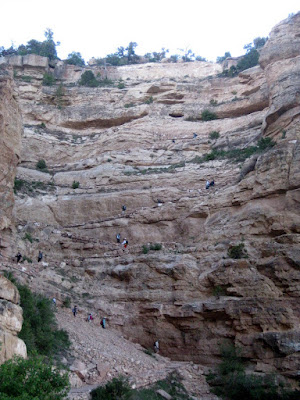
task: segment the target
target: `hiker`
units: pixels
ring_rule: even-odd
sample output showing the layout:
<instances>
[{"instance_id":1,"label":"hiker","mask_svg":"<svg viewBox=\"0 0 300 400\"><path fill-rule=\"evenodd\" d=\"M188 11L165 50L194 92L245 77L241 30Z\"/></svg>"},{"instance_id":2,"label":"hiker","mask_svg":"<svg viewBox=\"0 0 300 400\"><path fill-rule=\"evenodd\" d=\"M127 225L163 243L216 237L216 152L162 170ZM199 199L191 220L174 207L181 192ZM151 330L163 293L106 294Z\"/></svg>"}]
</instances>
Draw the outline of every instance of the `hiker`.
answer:
<instances>
[{"instance_id":1,"label":"hiker","mask_svg":"<svg viewBox=\"0 0 300 400\"><path fill-rule=\"evenodd\" d=\"M94 319L91 313L89 313L87 319L88 322L90 322Z\"/></svg>"},{"instance_id":2,"label":"hiker","mask_svg":"<svg viewBox=\"0 0 300 400\"><path fill-rule=\"evenodd\" d=\"M175 139L172 139L172 142L175 143Z\"/></svg>"},{"instance_id":3,"label":"hiker","mask_svg":"<svg viewBox=\"0 0 300 400\"><path fill-rule=\"evenodd\" d=\"M19 263L22 257L21 253L19 251L16 256L17 262L18 263Z\"/></svg>"},{"instance_id":4,"label":"hiker","mask_svg":"<svg viewBox=\"0 0 300 400\"><path fill-rule=\"evenodd\" d=\"M41 261L43 257L43 253L40 251L39 250L38 258L38 262L40 262Z\"/></svg>"},{"instance_id":5,"label":"hiker","mask_svg":"<svg viewBox=\"0 0 300 400\"><path fill-rule=\"evenodd\" d=\"M104 330L106 327L106 318L105 317L103 318L102 319L100 323L100 324Z\"/></svg>"},{"instance_id":6,"label":"hiker","mask_svg":"<svg viewBox=\"0 0 300 400\"><path fill-rule=\"evenodd\" d=\"M78 309L77 311L77 306L75 305L72 311L74 316L75 318L77 313Z\"/></svg>"},{"instance_id":7,"label":"hiker","mask_svg":"<svg viewBox=\"0 0 300 400\"><path fill-rule=\"evenodd\" d=\"M122 212L125 212L126 210L126 205L123 205L122 208Z\"/></svg>"},{"instance_id":8,"label":"hiker","mask_svg":"<svg viewBox=\"0 0 300 400\"><path fill-rule=\"evenodd\" d=\"M125 237L122 243L123 247L123 251L125 251L125 248L126 250L128 243L128 241Z\"/></svg>"},{"instance_id":9,"label":"hiker","mask_svg":"<svg viewBox=\"0 0 300 400\"><path fill-rule=\"evenodd\" d=\"M207 179L206 184L206 189L209 189L210 185L210 183Z\"/></svg>"},{"instance_id":10,"label":"hiker","mask_svg":"<svg viewBox=\"0 0 300 400\"><path fill-rule=\"evenodd\" d=\"M120 239L121 239L120 233L119 233L116 235L117 243L120 243Z\"/></svg>"},{"instance_id":11,"label":"hiker","mask_svg":"<svg viewBox=\"0 0 300 400\"><path fill-rule=\"evenodd\" d=\"M210 182L210 186L214 186L214 183L215 185L214 179Z\"/></svg>"},{"instance_id":12,"label":"hiker","mask_svg":"<svg viewBox=\"0 0 300 400\"><path fill-rule=\"evenodd\" d=\"M154 343L154 352L157 353L159 352L159 343L157 339Z\"/></svg>"},{"instance_id":13,"label":"hiker","mask_svg":"<svg viewBox=\"0 0 300 400\"><path fill-rule=\"evenodd\" d=\"M197 134L195 132L193 135L193 138L196 138L197 136Z\"/></svg>"},{"instance_id":14,"label":"hiker","mask_svg":"<svg viewBox=\"0 0 300 400\"><path fill-rule=\"evenodd\" d=\"M55 308L56 306L56 298L53 298L52 301L53 306L54 305Z\"/></svg>"}]
</instances>

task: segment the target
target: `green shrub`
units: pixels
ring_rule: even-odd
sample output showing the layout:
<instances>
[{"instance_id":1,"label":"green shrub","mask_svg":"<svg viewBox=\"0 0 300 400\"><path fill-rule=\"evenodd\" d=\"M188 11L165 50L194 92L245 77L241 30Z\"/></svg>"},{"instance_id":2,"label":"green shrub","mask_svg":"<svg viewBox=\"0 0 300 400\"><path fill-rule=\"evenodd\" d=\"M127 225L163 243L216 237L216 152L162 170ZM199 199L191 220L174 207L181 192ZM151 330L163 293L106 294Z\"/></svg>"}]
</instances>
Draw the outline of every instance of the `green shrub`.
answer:
<instances>
[{"instance_id":1,"label":"green shrub","mask_svg":"<svg viewBox=\"0 0 300 400\"><path fill-rule=\"evenodd\" d=\"M286 136L286 130L283 129L282 132L282 138L283 140Z\"/></svg>"},{"instance_id":2,"label":"green shrub","mask_svg":"<svg viewBox=\"0 0 300 400\"><path fill-rule=\"evenodd\" d=\"M144 245L143 244L142 249L143 254L147 254L149 251L149 250L148 246Z\"/></svg>"},{"instance_id":3,"label":"green shrub","mask_svg":"<svg viewBox=\"0 0 300 400\"><path fill-rule=\"evenodd\" d=\"M65 61L66 64L80 66L84 66L85 64L85 62L80 52L73 52L69 54L66 60Z\"/></svg>"},{"instance_id":4,"label":"green shrub","mask_svg":"<svg viewBox=\"0 0 300 400\"><path fill-rule=\"evenodd\" d=\"M55 77L51 74L46 72L45 74L44 72L42 84L45 86L53 86L55 82Z\"/></svg>"},{"instance_id":5,"label":"green shrub","mask_svg":"<svg viewBox=\"0 0 300 400\"><path fill-rule=\"evenodd\" d=\"M25 183L25 181L24 180L15 178L14 181L14 192L16 195L17 191L21 190Z\"/></svg>"},{"instance_id":6,"label":"green shrub","mask_svg":"<svg viewBox=\"0 0 300 400\"><path fill-rule=\"evenodd\" d=\"M150 246L150 250L153 250L158 251L162 249L162 245L159 243L154 243L156 244L151 244Z\"/></svg>"},{"instance_id":7,"label":"green shrub","mask_svg":"<svg viewBox=\"0 0 300 400\"><path fill-rule=\"evenodd\" d=\"M148 97L144 102L145 104L149 104L153 103L154 100L152 96Z\"/></svg>"},{"instance_id":8,"label":"green shrub","mask_svg":"<svg viewBox=\"0 0 300 400\"><path fill-rule=\"evenodd\" d=\"M48 171L47 166L45 160L42 159L40 160L36 163L36 168L39 170L44 171L42 172Z\"/></svg>"},{"instance_id":9,"label":"green shrub","mask_svg":"<svg viewBox=\"0 0 300 400\"><path fill-rule=\"evenodd\" d=\"M74 180L72 184L72 188L75 189L77 189L79 187L80 183L79 182Z\"/></svg>"},{"instance_id":10,"label":"green shrub","mask_svg":"<svg viewBox=\"0 0 300 400\"><path fill-rule=\"evenodd\" d=\"M217 131L213 131L209 133L209 136L211 140L214 140L219 138L220 137L220 133Z\"/></svg>"},{"instance_id":11,"label":"green shrub","mask_svg":"<svg viewBox=\"0 0 300 400\"><path fill-rule=\"evenodd\" d=\"M213 112L210 112L212 111L206 109L202 111L201 116L202 121L208 121L217 119L217 115Z\"/></svg>"},{"instance_id":12,"label":"green shrub","mask_svg":"<svg viewBox=\"0 0 300 400\"><path fill-rule=\"evenodd\" d=\"M220 296L224 296L226 293L226 289L224 287L220 286L219 287L218 285L214 287L212 291L213 296L220 297Z\"/></svg>"},{"instance_id":13,"label":"green shrub","mask_svg":"<svg viewBox=\"0 0 300 400\"><path fill-rule=\"evenodd\" d=\"M210 101L210 105L215 106L218 104L218 101L214 99L211 99Z\"/></svg>"},{"instance_id":14,"label":"green shrub","mask_svg":"<svg viewBox=\"0 0 300 400\"><path fill-rule=\"evenodd\" d=\"M86 70L81 76L81 77L79 81L79 85L83 86L92 87L98 87L99 85L99 83L91 70Z\"/></svg>"},{"instance_id":15,"label":"green shrub","mask_svg":"<svg viewBox=\"0 0 300 400\"><path fill-rule=\"evenodd\" d=\"M20 305L23 310L23 323L21 332L19 334L19 338L23 339L27 347L28 354L32 354L36 353L47 356L57 356L64 352L68 348L70 344L67 332L63 330L58 330L54 312L52 306L51 300L48 299L39 294L33 293L27 286L18 284L16 284L20 294Z\"/></svg>"},{"instance_id":16,"label":"green shrub","mask_svg":"<svg viewBox=\"0 0 300 400\"><path fill-rule=\"evenodd\" d=\"M235 259L248 258L247 250L245 248L244 243L240 243L240 244L233 246L232 246L228 249L227 253L230 258Z\"/></svg>"},{"instance_id":17,"label":"green shrub","mask_svg":"<svg viewBox=\"0 0 300 400\"><path fill-rule=\"evenodd\" d=\"M114 378L104 386L99 386L98 388L91 390L91 400L125 400L129 399L132 393L132 389L130 387L127 379L121 376L117 378Z\"/></svg>"},{"instance_id":18,"label":"green shrub","mask_svg":"<svg viewBox=\"0 0 300 400\"><path fill-rule=\"evenodd\" d=\"M23 240L27 240L31 243L33 243L33 239L30 233L28 232L26 232L23 238Z\"/></svg>"},{"instance_id":19,"label":"green shrub","mask_svg":"<svg viewBox=\"0 0 300 400\"><path fill-rule=\"evenodd\" d=\"M22 81L30 83L32 79L32 76L23 75L21 78Z\"/></svg>"},{"instance_id":20,"label":"green shrub","mask_svg":"<svg viewBox=\"0 0 300 400\"><path fill-rule=\"evenodd\" d=\"M222 361L219 365L215 374L211 373L207 376L207 381L212 387L212 392L226 400L239 400L243 399L252 400L298 400L300 392L298 390L292 391L287 388L286 389L282 383L277 384L275 376L271 375L258 376L253 374L246 374L244 364L241 357L241 351L232 345L223 345L221 348L221 353Z\"/></svg>"},{"instance_id":21,"label":"green shrub","mask_svg":"<svg viewBox=\"0 0 300 400\"><path fill-rule=\"evenodd\" d=\"M124 89L125 87L125 86L124 82L122 82L120 81L117 86L119 90L120 89Z\"/></svg>"},{"instance_id":22,"label":"green shrub","mask_svg":"<svg viewBox=\"0 0 300 400\"><path fill-rule=\"evenodd\" d=\"M258 149L261 151L263 151L274 146L276 144L271 138L267 137L265 138L260 138L258 141Z\"/></svg>"},{"instance_id":23,"label":"green shrub","mask_svg":"<svg viewBox=\"0 0 300 400\"><path fill-rule=\"evenodd\" d=\"M70 387L67 373L62 373L58 368L53 366L49 361L39 356L27 358L16 357L0 365L0 398L3 400L37 400L41 399L54 400L62 400L66 398Z\"/></svg>"},{"instance_id":24,"label":"green shrub","mask_svg":"<svg viewBox=\"0 0 300 400\"><path fill-rule=\"evenodd\" d=\"M63 301L63 303L62 303L65 308L70 308L71 306L71 299L70 297L66 297Z\"/></svg>"},{"instance_id":25,"label":"green shrub","mask_svg":"<svg viewBox=\"0 0 300 400\"><path fill-rule=\"evenodd\" d=\"M132 101L131 103L127 103L123 106L126 108L134 107L135 105Z\"/></svg>"}]
</instances>

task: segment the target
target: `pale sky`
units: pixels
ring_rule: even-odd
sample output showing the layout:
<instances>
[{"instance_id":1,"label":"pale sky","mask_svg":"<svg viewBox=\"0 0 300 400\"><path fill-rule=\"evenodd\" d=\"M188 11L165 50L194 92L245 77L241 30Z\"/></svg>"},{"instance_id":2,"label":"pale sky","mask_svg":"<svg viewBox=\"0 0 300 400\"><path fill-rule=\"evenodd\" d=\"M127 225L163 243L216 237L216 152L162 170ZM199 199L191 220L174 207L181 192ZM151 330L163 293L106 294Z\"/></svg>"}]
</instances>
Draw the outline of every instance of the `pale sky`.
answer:
<instances>
[{"instance_id":1,"label":"pale sky","mask_svg":"<svg viewBox=\"0 0 300 400\"><path fill-rule=\"evenodd\" d=\"M148 52L159 51L163 47L170 49L169 55L179 53L179 48L189 48L197 55L204 57L211 62L228 51L234 56L245 54L244 45L252 42L254 38L268 36L272 28L290 14L300 11L299 0L268 1L262 0L239 1L235 0L148 0L79 0L1 0L0 46L9 47L12 43L17 46L26 43L32 38L43 42L45 28L51 28L54 33L54 40L62 43L57 49L59 58L64 59L73 51L80 52L86 62L92 57L101 57L114 52L121 46L126 47L130 41L137 42L136 54L143 55Z\"/></svg>"}]
</instances>

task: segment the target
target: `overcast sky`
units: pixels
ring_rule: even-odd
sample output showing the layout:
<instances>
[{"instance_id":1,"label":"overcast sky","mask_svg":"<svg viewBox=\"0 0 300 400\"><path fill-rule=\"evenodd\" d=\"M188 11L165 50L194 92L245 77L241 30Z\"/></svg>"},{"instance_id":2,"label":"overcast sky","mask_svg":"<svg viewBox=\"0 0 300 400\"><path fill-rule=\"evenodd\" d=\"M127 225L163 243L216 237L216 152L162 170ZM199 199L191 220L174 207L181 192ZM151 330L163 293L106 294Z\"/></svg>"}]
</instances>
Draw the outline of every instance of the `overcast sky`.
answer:
<instances>
[{"instance_id":1,"label":"overcast sky","mask_svg":"<svg viewBox=\"0 0 300 400\"><path fill-rule=\"evenodd\" d=\"M300 0L250 0L246 1L226 0L152 0L148 1L142 0L49 0L1 0L0 46L9 47L12 43L17 46L33 39L43 41L45 28L51 28L54 33L54 40L61 43L57 49L59 58L64 59L73 51L80 52L86 61L93 57L101 57L114 52L121 46L126 47L130 41L137 42L136 54L143 55L148 52L158 51L163 47L170 49L169 55L179 53L179 48L191 48L196 55L204 57L211 62L228 51L234 56L245 54L244 45L252 42L255 37L267 37L273 27L292 13L297 13L300 9Z\"/></svg>"}]
</instances>

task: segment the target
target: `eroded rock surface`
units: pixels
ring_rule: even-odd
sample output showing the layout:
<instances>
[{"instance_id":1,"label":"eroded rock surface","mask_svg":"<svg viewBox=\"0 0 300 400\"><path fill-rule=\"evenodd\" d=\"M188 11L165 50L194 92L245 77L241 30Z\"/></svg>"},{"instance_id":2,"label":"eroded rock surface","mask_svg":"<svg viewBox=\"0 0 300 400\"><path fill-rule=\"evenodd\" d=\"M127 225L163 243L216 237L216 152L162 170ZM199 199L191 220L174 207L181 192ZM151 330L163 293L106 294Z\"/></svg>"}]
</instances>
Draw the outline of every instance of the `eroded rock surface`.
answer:
<instances>
[{"instance_id":1,"label":"eroded rock surface","mask_svg":"<svg viewBox=\"0 0 300 400\"><path fill-rule=\"evenodd\" d=\"M174 65L137 65L107 69L108 79L123 79L124 88L112 87L87 88L75 85L84 69L58 63L53 72L58 79L55 87L42 87L42 75L49 67L31 66L30 83L27 66L21 62L14 64L18 97L24 123L20 165L17 176L24 183L16 196L15 212L18 228L15 246L35 262L39 248L44 252L45 265L28 264L24 267L31 277L30 285L61 302L68 297L85 309L107 316L110 325L128 338L149 348L156 337L160 339L162 354L177 360L191 361L213 367L220 358L220 343L227 340L243 347L244 356L258 372L274 371L291 378L298 377L299 351L299 255L300 229L299 202L300 165L299 128L299 47L293 45L299 39L300 13L276 25L260 55L260 65L245 71L235 78L219 77L220 66L199 62ZM273 140L276 144L251 153L261 138ZM130 241L126 251L116 241L117 232ZM201 120L203 110L214 112L218 118L208 121ZM37 171L35 165L40 158L46 161L48 172ZM237 259L230 257L230 249L244 249ZM216 185L205 190L205 182L214 178ZM105 72L97 67L91 67L95 74ZM241 156L246 152L253 155L244 160ZM24 240L26 232L32 240ZM122 212L123 203L128 207Z\"/></svg>"},{"instance_id":2,"label":"eroded rock surface","mask_svg":"<svg viewBox=\"0 0 300 400\"><path fill-rule=\"evenodd\" d=\"M0 351L0 364L11 358L15 355L26 357L27 353L25 343L16 336L21 331L23 319L22 314L22 310L19 305L19 294L17 288L6 278L0 275L0 344L1 342Z\"/></svg>"}]
</instances>

